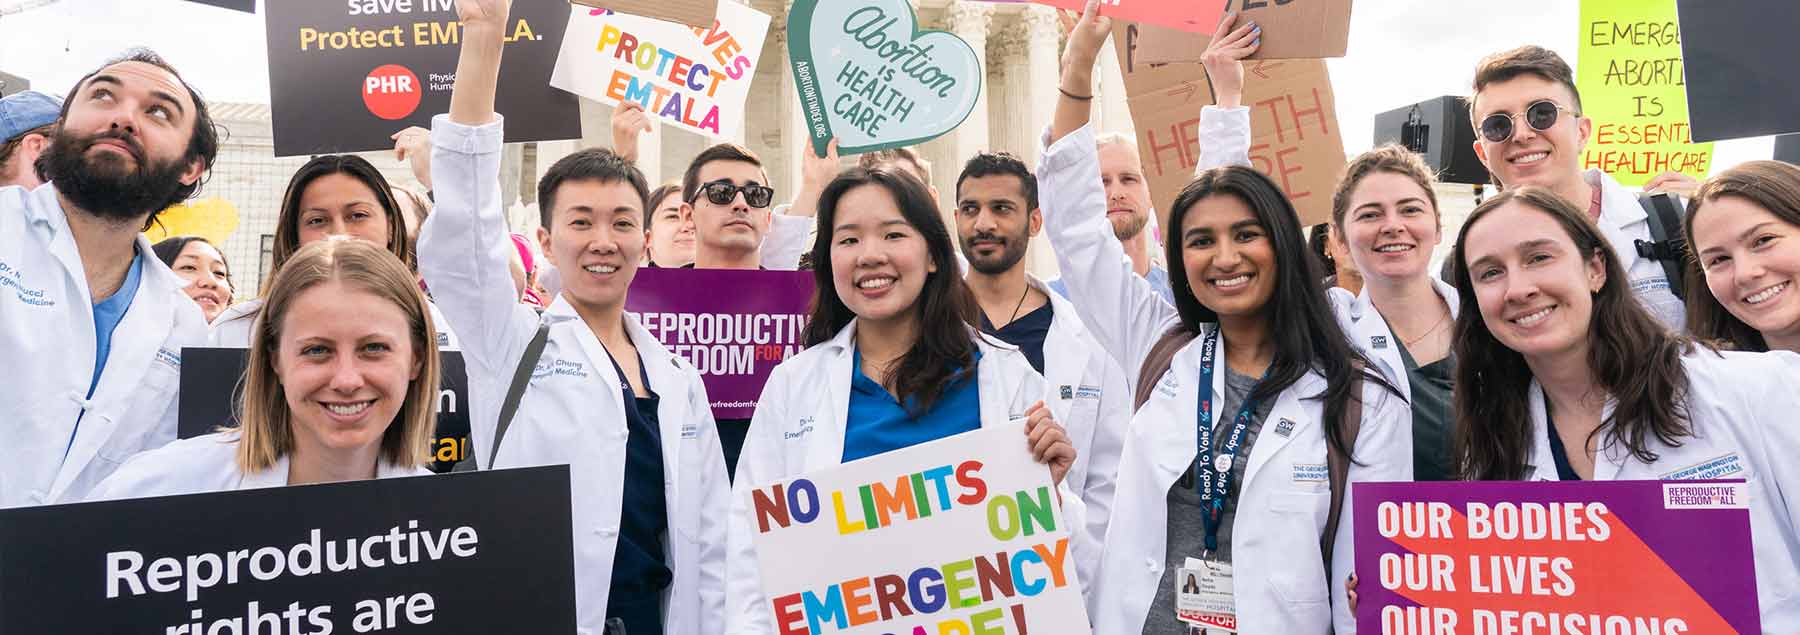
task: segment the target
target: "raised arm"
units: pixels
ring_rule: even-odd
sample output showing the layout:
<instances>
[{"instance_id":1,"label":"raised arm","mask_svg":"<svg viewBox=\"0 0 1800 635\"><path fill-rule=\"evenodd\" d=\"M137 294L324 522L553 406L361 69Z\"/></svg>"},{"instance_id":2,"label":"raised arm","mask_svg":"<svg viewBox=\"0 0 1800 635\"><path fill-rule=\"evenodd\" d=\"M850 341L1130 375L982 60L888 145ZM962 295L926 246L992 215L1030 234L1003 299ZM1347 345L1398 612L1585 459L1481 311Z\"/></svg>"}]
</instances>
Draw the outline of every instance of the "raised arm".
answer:
<instances>
[{"instance_id":1,"label":"raised arm","mask_svg":"<svg viewBox=\"0 0 1800 635\"><path fill-rule=\"evenodd\" d=\"M1135 376L1154 341L1177 320L1177 312L1148 282L1134 273L1106 217L1107 203L1100 172L1094 131L1090 125L1092 70L1099 49L1110 31L1110 20L1097 15L1099 0L1089 0L1081 20L1072 27L1064 56L1059 98L1051 128L1043 139L1044 147L1037 173L1045 229L1051 241L1072 304L1095 337L1131 379Z\"/></svg>"},{"instance_id":2,"label":"raised arm","mask_svg":"<svg viewBox=\"0 0 1800 635\"><path fill-rule=\"evenodd\" d=\"M1245 76L1242 60L1260 48L1260 28L1252 21L1235 27L1237 14L1226 14L1201 58L1214 93L1215 104L1203 107L1199 127L1199 155L1196 167L1196 175L1214 168L1229 166L1250 166L1249 149L1251 142L1250 111L1241 103Z\"/></svg>"}]
</instances>

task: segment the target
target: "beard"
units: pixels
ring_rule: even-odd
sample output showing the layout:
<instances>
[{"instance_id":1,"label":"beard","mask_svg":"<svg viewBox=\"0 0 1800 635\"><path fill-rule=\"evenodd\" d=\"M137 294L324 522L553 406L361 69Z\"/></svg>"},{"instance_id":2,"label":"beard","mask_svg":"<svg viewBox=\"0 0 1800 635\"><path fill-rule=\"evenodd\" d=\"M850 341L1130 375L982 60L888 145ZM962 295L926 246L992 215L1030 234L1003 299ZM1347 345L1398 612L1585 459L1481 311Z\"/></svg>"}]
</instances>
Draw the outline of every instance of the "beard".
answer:
<instances>
[{"instance_id":1,"label":"beard","mask_svg":"<svg viewBox=\"0 0 1800 635\"><path fill-rule=\"evenodd\" d=\"M176 195L186 186L179 180L187 165L181 160L157 162L148 158L145 150L135 138L120 132L110 132L84 137L60 128L41 159L46 177L55 184L57 191L82 210L103 219L117 221L136 221L148 213L152 216L185 197ZM119 140L131 148L137 163L136 169L129 168L122 157L108 153L89 158L88 151L105 139Z\"/></svg>"},{"instance_id":2,"label":"beard","mask_svg":"<svg viewBox=\"0 0 1800 635\"><path fill-rule=\"evenodd\" d=\"M1138 236L1147 227L1148 215L1142 212L1135 212L1131 214L1120 217L1109 218L1116 238L1120 241L1130 240Z\"/></svg>"},{"instance_id":3,"label":"beard","mask_svg":"<svg viewBox=\"0 0 1800 635\"><path fill-rule=\"evenodd\" d=\"M989 233L979 233L962 239L962 248L971 268L980 273L987 275L997 275L1012 269L1025 258L1028 235L1008 237ZM974 249L974 242L978 240L997 240L1004 240L999 252L991 256L982 256Z\"/></svg>"}]
</instances>

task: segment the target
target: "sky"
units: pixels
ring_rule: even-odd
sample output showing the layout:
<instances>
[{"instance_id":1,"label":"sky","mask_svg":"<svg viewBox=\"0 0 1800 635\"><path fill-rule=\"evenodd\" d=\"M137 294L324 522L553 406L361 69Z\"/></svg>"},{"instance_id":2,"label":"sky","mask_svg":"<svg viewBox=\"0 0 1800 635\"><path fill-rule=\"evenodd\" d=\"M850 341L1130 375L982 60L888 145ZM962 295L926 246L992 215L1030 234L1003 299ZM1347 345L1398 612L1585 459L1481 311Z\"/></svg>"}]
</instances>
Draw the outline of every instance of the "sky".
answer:
<instances>
[{"instance_id":1,"label":"sky","mask_svg":"<svg viewBox=\"0 0 1800 635\"><path fill-rule=\"evenodd\" d=\"M1578 30L1578 0L1538 0L1526 3L1501 0L1363 0L1354 4L1348 57L1329 61L1346 150L1353 153L1371 147L1373 117L1378 113L1439 96L1465 94L1476 62L1488 53L1532 42L1555 50L1574 63ZM38 89L62 95L80 76L130 45L149 46L171 61L209 100L266 103L269 95L266 45L261 17L178 0L63 0L50 6L0 18L0 70L29 78ZM1715 147L1714 173L1746 160L1770 158L1774 142L1765 138L1721 142ZM0 7L16 6L24 0L0 0Z\"/></svg>"}]
</instances>

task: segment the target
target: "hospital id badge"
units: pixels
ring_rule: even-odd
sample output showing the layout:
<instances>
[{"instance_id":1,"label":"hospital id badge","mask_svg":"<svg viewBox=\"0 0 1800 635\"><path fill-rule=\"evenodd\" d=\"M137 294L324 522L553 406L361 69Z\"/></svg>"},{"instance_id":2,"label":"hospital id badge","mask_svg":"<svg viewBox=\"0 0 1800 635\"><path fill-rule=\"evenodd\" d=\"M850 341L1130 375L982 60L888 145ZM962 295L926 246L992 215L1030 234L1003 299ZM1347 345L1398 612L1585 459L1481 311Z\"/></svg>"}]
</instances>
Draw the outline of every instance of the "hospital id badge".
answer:
<instances>
[{"instance_id":1,"label":"hospital id badge","mask_svg":"<svg viewBox=\"0 0 1800 635\"><path fill-rule=\"evenodd\" d=\"M1175 579L1177 620L1201 627L1208 633L1236 633L1238 629L1236 620L1232 564L1187 558Z\"/></svg>"}]
</instances>

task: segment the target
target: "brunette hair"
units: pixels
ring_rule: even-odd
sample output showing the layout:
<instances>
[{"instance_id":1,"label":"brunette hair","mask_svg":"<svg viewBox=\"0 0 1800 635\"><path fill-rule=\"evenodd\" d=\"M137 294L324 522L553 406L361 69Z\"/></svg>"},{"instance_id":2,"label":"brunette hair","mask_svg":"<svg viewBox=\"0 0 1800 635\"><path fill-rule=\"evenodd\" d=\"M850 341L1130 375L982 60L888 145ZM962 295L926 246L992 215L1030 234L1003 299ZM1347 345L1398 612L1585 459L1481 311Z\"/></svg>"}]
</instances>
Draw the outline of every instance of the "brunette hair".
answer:
<instances>
[{"instance_id":1,"label":"brunette hair","mask_svg":"<svg viewBox=\"0 0 1800 635\"><path fill-rule=\"evenodd\" d=\"M383 247L394 255L410 270L416 270L414 254L408 239L404 217L400 212L398 202L388 181L373 165L359 155L318 155L299 168L290 180L283 197L275 231L270 270L271 280L300 249L299 227L302 201L306 189L319 178L340 174L354 178L370 189L383 211L389 232L388 244Z\"/></svg>"},{"instance_id":2,"label":"brunette hair","mask_svg":"<svg viewBox=\"0 0 1800 635\"><path fill-rule=\"evenodd\" d=\"M1702 264L1698 259L1694 236L1697 215L1706 205L1725 197L1739 197L1766 210L1772 215L1791 226L1800 227L1800 167L1779 161L1759 160L1740 164L1706 181L1689 202L1683 224L1684 234L1689 250L1685 287L1687 326L1690 333L1703 340L1722 344L1736 350L1766 352L1769 348L1763 334L1731 314L1713 295L1707 285Z\"/></svg>"},{"instance_id":3,"label":"brunette hair","mask_svg":"<svg viewBox=\"0 0 1800 635\"><path fill-rule=\"evenodd\" d=\"M1582 112L1581 100L1571 67L1555 52L1536 45L1528 45L1492 54L1482 59L1478 64L1472 85L1473 92L1469 98L1469 104L1472 108L1479 93L1491 84L1509 81L1518 77L1528 75L1562 85L1569 91L1574 101L1571 106L1576 113ZM1475 114L1471 108L1471 118Z\"/></svg>"},{"instance_id":4,"label":"brunette hair","mask_svg":"<svg viewBox=\"0 0 1800 635\"><path fill-rule=\"evenodd\" d=\"M975 371L977 302L959 273L954 245L948 229L925 188L916 177L893 168L851 168L825 186L818 205L818 231L811 251L815 288L810 319L802 337L807 348L830 341L856 317L838 295L834 283L831 258L832 230L841 200L850 191L867 185L881 188L894 198L903 217L925 240L930 261L938 266L936 272L928 274L912 309L918 321L917 341L880 382L893 385L898 400L916 414L927 411L947 386Z\"/></svg>"},{"instance_id":5,"label":"brunette hair","mask_svg":"<svg viewBox=\"0 0 1800 635\"><path fill-rule=\"evenodd\" d=\"M1354 439L1347 438L1342 425L1345 408L1362 406L1362 396L1351 394L1356 373L1399 397L1397 387L1370 369L1370 361L1351 344L1329 304L1321 284L1325 273L1308 249L1295 207L1270 178L1248 167L1232 166L1208 170L1186 186L1173 202L1169 223L1172 238L1165 243L1170 281L1182 329L1199 336L1205 323L1218 323L1218 314L1197 300L1183 264L1186 241L1181 230L1186 215L1207 198L1222 196L1236 197L1251 209L1272 244L1276 259L1274 291L1265 308L1275 352L1266 377L1251 394L1254 399L1271 401L1309 372L1318 372L1328 382L1324 393L1308 397L1325 401L1327 439L1332 448L1349 456Z\"/></svg>"},{"instance_id":6,"label":"brunette hair","mask_svg":"<svg viewBox=\"0 0 1800 635\"><path fill-rule=\"evenodd\" d=\"M274 277L253 328L243 393L237 405L240 435L237 460L240 469L249 472L268 468L295 450L293 423L277 368L285 318L299 295L311 288L335 281L382 298L398 307L408 317L411 349L420 372L408 387L403 405L384 433L381 442L381 460L405 468L417 467L425 460L435 425L439 385L439 355L431 319L412 273L392 253L364 241L336 236L304 246Z\"/></svg>"},{"instance_id":7,"label":"brunette hair","mask_svg":"<svg viewBox=\"0 0 1800 635\"><path fill-rule=\"evenodd\" d=\"M1686 400L1689 382L1680 358L1695 348L1692 339L1670 332L1640 305L1615 252L1588 216L1546 188L1526 187L1507 190L1479 205L1464 223L1452 253L1454 283L1460 293L1460 309L1453 336L1453 349L1457 359L1453 443L1458 475L1468 480L1518 480L1524 478L1533 456L1533 423L1527 399L1533 376L1523 356L1498 341L1485 323L1464 251L1470 231L1498 209L1520 204L1551 216L1573 242L1583 262L1597 256L1602 262L1606 279L1594 296L1586 363L1596 385L1615 398L1617 406L1595 434L1605 434L1607 444L1620 443L1636 458L1649 463L1659 456L1648 447L1652 439L1673 447L1690 432Z\"/></svg>"},{"instance_id":8,"label":"brunette hair","mask_svg":"<svg viewBox=\"0 0 1800 635\"><path fill-rule=\"evenodd\" d=\"M1332 223L1338 230L1342 230L1351 202L1350 198L1357 186L1366 178L1377 173L1389 173L1404 176L1423 189L1441 233L1442 223L1434 188L1436 181L1435 175L1418 154L1398 145L1389 143L1358 155L1350 161L1332 196Z\"/></svg>"}]
</instances>

